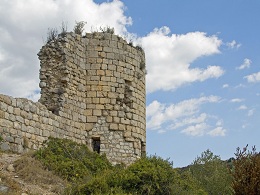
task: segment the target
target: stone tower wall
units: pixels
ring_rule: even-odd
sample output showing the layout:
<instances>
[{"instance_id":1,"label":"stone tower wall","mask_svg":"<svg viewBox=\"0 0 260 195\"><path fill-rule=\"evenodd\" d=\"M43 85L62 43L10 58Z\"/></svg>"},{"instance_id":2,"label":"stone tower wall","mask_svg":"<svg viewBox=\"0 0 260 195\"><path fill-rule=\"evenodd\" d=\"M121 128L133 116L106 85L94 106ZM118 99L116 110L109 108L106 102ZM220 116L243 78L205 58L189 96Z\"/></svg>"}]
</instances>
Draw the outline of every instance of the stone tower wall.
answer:
<instances>
[{"instance_id":1,"label":"stone tower wall","mask_svg":"<svg viewBox=\"0 0 260 195\"><path fill-rule=\"evenodd\" d=\"M143 50L138 47L133 47L121 38L115 35L108 33L98 33L88 34L84 37L72 33L68 33L49 43L42 47L38 55L41 62L40 77L41 97L37 105L46 106L45 111L50 118L59 123L59 127L50 130L48 135L52 133L52 137L64 137L72 139L78 142L87 143L91 149L93 140L100 140L100 153L105 153L112 163L118 163L123 162L127 164L131 163L141 156L145 151L146 140L145 119L145 59ZM43 136L45 138L36 143L34 148L40 147L42 143L49 136ZM41 131L38 136L42 136L44 129L40 127ZM21 139L25 136L22 132ZM26 139L31 139L25 134ZM23 129L27 132L26 128Z\"/></svg>"}]
</instances>

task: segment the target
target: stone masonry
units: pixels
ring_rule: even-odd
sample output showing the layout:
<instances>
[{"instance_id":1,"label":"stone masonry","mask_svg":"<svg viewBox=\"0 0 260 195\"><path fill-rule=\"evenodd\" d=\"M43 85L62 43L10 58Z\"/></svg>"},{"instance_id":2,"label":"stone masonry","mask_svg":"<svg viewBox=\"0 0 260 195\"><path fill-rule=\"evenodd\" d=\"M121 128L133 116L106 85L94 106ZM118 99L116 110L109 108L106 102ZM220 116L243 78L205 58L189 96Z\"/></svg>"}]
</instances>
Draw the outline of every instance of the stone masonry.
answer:
<instances>
[{"instance_id":1,"label":"stone masonry","mask_svg":"<svg viewBox=\"0 0 260 195\"><path fill-rule=\"evenodd\" d=\"M83 37L73 33L62 34L56 39L44 45L38 54L41 66L40 73L40 79L41 97L38 103L22 98L15 98L4 95L0 95L0 135L3 139L0 143L1 150L10 150L21 153L30 149L37 149L43 146L48 137L65 138L73 140L79 143L87 144L89 148L102 154L106 154L107 158L114 164L123 162L128 165L133 162L146 152L145 89L145 58L143 50L139 47L135 47L128 43L120 37L109 33L100 32L88 33Z\"/></svg>"}]
</instances>

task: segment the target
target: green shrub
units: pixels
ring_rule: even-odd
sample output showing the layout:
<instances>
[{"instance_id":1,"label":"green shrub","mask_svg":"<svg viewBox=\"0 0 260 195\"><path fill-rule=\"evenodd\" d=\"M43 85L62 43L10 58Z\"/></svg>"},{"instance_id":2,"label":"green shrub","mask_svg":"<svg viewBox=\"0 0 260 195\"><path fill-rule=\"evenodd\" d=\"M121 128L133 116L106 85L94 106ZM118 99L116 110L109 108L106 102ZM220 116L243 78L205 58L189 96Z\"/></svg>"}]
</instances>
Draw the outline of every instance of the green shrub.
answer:
<instances>
[{"instance_id":1,"label":"green shrub","mask_svg":"<svg viewBox=\"0 0 260 195\"><path fill-rule=\"evenodd\" d=\"M163 160L162 158L155 156L147 157L142 158L131 165L126 169L123 176L119 184L121 184L123 189L127 192L131 193L144 194L154 194L158 195L162 194L164 195L171 194L171 187L172 183L174 183L176 175L176 171L172 168L172 163L167 160Z\"/></svg>"},{"instance_id":2,"label":"green shrub","mask_svg":"<svg viewBox=\"0 0 260 195\"><path fill-rule=\"evenodd\" d=\"M100 155L94 152L89 151L86 145L81 145L69 140L63 139L63 140L55 138L50 138L47 143L47 147L43 148L36 152L35 156L49 169L55 171L56 173L69 181L76 181L83 178L90 178L94 175L101 171L113 167L109 162L104 155Z\"/></svg>"},{"instance_id":3,"label":"green shrub","mask_svg":"<svg viewBox=\"0 0 260 195\"><path fill-rule=\"evenodd\" d=\"M50 137L45 147L36 152L34 156L38 159L50 170L52 170L57 174L69 181L69 185L66 189L64 193L70 195L74 194L81 195L90 194L95 195L99 194L106 195L140 195L144 194L155 195L189 195L196 194L203 195L207 194L198 184L198 183L194 176L189 172L184 172L180 173L172 167L173 163L156 156L143 157L127 167L120 165L112 166L106 158L106 157L93 152L89 151L86 145L81 145L69 140L63 140Z\"/></svg>"},{"instance_id":4,"label":"green shrub","mask_svg":"<svg viewBox=\"0 0 260 195\"><path fill-rule=\"evenodd\" d=\"M76 20L76 23L74 27L74 33L79 35L83 35L82 34L84 30L84 27L86 23L87 22L82 21L78 22Z\"/></svg>"},{"instance_id":5,"label":"green shrub","mask_svg":"<svg viewBox=\"0 0 260 195\"><path fill-rule=\"evenodd\" d=\"M196 179L192 174L191 171L187 170L183 171L184 170L178 170L179 175L178 177L172 186L172 194L175 195L192 195L196 194L197 195L207 195L208 193L200 187L199 183Z\"/></svg>"},{"instance_id":6,"label":"green shrub","mask_svg":"<svg viewBox=\"0 0 260 195\"><path fill-rule=\"evenodd\" d=\"M253 146L252 151L247 150L247 145L242 151L239 147L235 153L236 157L236 158L233 162L233 167L232 171L233 181L232 186L235 194L238 195L242 195L246 194L249 195L253 195L260 194L260 154L256 152L256 148L254 147Z\"/></svg>"},{"instance_id":7,"label":"green shrub","mask_svg":"<svg viewBox=\"0 0 260 195\"><path fill-rule=\"evenodd\" d=\"M192 175L199 183L200 187L204 190L209 194L218 194L225 195L232 194L232 190L231 186L232 178L230 173L226 162L221 161L220 157L213 154L210 150L205 150L201 155L201 156L196 158L191 166L190 165L190 170Z\"/></svg>"},{"instance_id":8,"label":"green shrub","mask_svg":"<svg viewBox=\"0 0 260 195\"><path fill-rule=\"evenodd\" d=\"M112 169L104 171L94 177L83 185L74 186L72 190L74 194L132 194L146 194L163 195L172 194L172 185L175 181L176 175L176 171L172 167L172 163L159 157L154 156L150 157L146 157L139 160L134 163L126 168L117 166Z\"/></svg>"}]
</instances>

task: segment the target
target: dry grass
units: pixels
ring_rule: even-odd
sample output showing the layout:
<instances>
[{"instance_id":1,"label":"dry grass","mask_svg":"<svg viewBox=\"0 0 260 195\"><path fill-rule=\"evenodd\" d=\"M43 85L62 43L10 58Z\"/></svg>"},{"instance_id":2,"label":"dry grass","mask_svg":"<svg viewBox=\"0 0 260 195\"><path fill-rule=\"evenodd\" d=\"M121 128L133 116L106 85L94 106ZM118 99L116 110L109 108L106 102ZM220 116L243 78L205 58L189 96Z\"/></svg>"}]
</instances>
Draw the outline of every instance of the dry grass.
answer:
<instances>
[{"instance_id":1,"label":"dry grass","mask_svg":"<svg viewBox=\"0 0 260 195\"><path fill-rule=\"evenodd\" d=\"M16 169L16 174L26 182L32 184L37 185L41 187L49 190L56 194L61 194L66 186L66 182L57 176L55 175L50 171L46 170L40 162L33 158L31 154L26 154L19 159L14 163L15 171Z\"/></svg>"},{"instance_id":2,"label":"dry grass","mask_svg":"<svg viewBox=\"0 0 260 195\"><path fill-rule=\"evenodd\" d=\"M1 179L3 184L9 188L7 189L9 189L7 193L5 192L6 193L1 192L3 193L0 192L0 195L18 195L18 194L20 195L20 193L19 193L21 190L20 184L12 179L8 178L10 177L2 176L1 174Z\"/></svg>"}]
</instances>

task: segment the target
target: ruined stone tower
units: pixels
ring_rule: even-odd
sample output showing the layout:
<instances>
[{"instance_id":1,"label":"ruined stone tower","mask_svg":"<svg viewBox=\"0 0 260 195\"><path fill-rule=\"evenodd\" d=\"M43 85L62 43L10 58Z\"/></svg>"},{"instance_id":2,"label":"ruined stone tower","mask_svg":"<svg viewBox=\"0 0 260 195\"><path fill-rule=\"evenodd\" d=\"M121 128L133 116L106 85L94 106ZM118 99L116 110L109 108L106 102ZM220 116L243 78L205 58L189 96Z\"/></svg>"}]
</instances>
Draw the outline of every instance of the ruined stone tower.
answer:
<instances>
[{"instance_id":1,"label":"ruined stone tower","mask_svg":"<svg viewBox=\"0 0 260 195\"><path fill-rule=\"evenodd\" d=\"M65 133L67 138L74 137L75 139L87 144L94 150L101 153L105 153L109 160L113 163L118 163L123 162L127 164L131 163L141 156L145 151L146 140L145 111L145 58L143 50L139 47L134 47L118 36L108 33L96 32L91 34L87 33L85 37L72 33L68 33L43 46L38 55L41 63L40 78L41 97L39 102L46 106L49 111L56 115L64 121L61 129L69 134Z\"/></svg>"}]
</instances>

